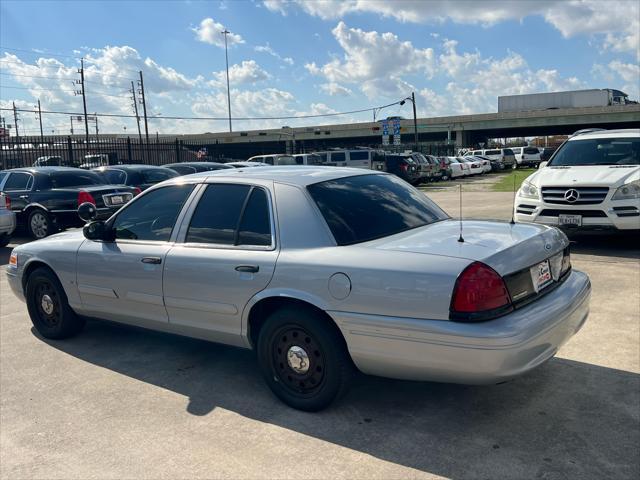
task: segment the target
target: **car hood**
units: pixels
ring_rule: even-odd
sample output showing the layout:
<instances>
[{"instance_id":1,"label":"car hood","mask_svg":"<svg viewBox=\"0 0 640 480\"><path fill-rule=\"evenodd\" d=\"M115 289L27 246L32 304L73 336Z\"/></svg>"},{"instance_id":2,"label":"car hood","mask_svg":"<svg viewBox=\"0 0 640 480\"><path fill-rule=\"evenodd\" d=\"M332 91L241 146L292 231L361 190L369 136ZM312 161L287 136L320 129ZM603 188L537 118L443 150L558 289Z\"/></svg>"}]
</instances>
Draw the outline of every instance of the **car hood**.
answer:
<instances>
[{"instance_id":1,"label":"car hood","mask_svg":"<svg viewBox=\"0 0 640 480\"><path fill-rule=\"evenodd\" d=\"M485 263L502 275L506 275L538 263L563 250L569 243L566 236L559 230L552 227L533 224L512 224L507 222L489 221L462 221L463 242L459 242L460 232L460 221L449 219L380 239L369 242L365 245L381 250L399 251L461 258Z\"/></svg>"},{"instance_id":2,"label":"car hood","mask_svg":"<svg viewBox=\"0 0 640 480\"><path fill-rule=\"evenodd\" d=\"M539 187L554 186L603 186L616 187L623 184L632 179L631 177L637 178L640 171L640 166L630 165L595 166L545 167L527 178L527 181Z\"/></svg>"}]
</instances>

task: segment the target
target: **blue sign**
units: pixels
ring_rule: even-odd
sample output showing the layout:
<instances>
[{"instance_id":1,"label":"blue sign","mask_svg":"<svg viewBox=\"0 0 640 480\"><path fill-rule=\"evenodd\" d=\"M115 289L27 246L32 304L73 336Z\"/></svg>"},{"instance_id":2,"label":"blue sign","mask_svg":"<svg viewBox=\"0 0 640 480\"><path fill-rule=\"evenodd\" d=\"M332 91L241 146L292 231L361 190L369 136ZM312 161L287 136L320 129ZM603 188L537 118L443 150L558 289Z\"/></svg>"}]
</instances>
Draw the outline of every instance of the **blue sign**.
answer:
<instances>
[{"instance_id":1,"label":"blue sign","mask_svg":"<svg viewBox=\"0 0 640 480\"><path fill-rule=\"evenodd\" d=\"M398 119L394 119L393 122L393 134L395 135L399 135L401 131L400 120Z\"/></svg>"},{"instance_id":2,"label":"blue sign","mask_svg":"<svg viewBox=\"0 0 640 480\"><path fill-rule=\"evenodd\" d=\"M382 123L382 134L384 135L388 135L389 133L389 124L388 120L384 120L380 123Z\"/></svg>"}]
</instances>

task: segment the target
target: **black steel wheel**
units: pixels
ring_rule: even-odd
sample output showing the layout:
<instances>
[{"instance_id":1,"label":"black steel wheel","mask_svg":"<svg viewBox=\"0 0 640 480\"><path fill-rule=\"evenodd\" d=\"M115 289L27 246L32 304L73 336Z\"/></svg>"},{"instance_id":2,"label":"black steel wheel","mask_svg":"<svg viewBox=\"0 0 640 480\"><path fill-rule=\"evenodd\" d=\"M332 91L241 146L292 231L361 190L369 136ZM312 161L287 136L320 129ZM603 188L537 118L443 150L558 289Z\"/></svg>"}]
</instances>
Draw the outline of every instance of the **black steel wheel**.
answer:
<instances>
[{"instance_id":1,"label":"black steel wheel","mask_svg":"<svg viewBox=\"0 0 640 480\"><path fill-rule=\"evenodd\" d=\"M27 307L33 324L37 331L45 338L60 339L72 336L79 332L84 326L84 319L77 316L70 307L65 293L58 279L52 271L45 267L41 267L34 270L28 277L25 292Z\"/></svg>"},{"instance_id":2,"label":"black steel wheel","mask_svg":"<svg viewBox=\"0 0 640 480\"><path fill-rule=\"evenodd\" d=\"M344 339L331 320L313 309L300 306L286 306L272 313L261 328L258 339L257 350L258 358L264 379L275 395L288 405L294 408L307 411L317 411L325 408L347 391L355 369L348 353Z\"/></svg>"}]
</instances>

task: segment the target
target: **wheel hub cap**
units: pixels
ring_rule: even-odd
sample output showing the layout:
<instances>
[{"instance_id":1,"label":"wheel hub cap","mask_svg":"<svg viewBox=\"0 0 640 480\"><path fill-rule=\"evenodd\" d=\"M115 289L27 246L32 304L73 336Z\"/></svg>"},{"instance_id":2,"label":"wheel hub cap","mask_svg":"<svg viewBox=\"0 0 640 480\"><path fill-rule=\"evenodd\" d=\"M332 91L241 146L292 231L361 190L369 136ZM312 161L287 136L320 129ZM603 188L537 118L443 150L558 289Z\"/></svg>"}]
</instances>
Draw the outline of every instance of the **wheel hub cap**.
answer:
<instances>
[{"instance_id":1,"label":"wheel hub cap","mask_svg":"<svg viewBox=\"0 0 640 480\"><path fill-rule=\"evenodd\" d=\"M289 349L287 353L287 362L290 368L299 374L303 374L307 372L309 368L310 363L308 353L301 347L296 345L292 345Z\"/></svg>"},{"instance_id":2,"label":"wheel hub cap","mask_svg":"<svg viewBox=\"0 0 640 480\"><path fill-rule=\"evenodd\" d=\"M49 295L46 294L42 296L41 303L42 310L48 315L52 314L54 310L54 305L53 301Z\"/></svg>"}]
</instances>

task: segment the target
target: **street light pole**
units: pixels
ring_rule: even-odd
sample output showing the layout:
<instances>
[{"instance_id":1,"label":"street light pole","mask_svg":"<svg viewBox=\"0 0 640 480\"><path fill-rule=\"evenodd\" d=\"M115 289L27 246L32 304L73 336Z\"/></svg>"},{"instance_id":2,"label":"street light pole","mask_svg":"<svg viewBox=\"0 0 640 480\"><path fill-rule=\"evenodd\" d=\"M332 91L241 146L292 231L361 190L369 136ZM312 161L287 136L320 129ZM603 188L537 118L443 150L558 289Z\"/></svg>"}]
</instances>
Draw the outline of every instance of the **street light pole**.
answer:
<instances>
[{"instance_id":1,"label":"street light pole","mask_svg":"<svg viewBox=\"0 0 640 480\"><path fill-rule=\"evenodd\" d=\"M418 149L418 138L417 119L415 97L414 91L413 93L412 91L411 100L413 105L414 127L414 138L416 152Z\"/></svg>"},{"instance_id":2,"label":"street light pole","mask_svg":"<svg viewBox=\"0 0 640 480\"><path fill-rule=\"evenodd\" d=\"M229 72L228 55L228 51L227 36L230 32L226 29L221 33L224 35L225 45L226 72L227 89L228 105L229 127L229 132L232 132L231 107L230 100Z\"/></svg>"}]
</instances>

